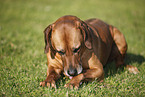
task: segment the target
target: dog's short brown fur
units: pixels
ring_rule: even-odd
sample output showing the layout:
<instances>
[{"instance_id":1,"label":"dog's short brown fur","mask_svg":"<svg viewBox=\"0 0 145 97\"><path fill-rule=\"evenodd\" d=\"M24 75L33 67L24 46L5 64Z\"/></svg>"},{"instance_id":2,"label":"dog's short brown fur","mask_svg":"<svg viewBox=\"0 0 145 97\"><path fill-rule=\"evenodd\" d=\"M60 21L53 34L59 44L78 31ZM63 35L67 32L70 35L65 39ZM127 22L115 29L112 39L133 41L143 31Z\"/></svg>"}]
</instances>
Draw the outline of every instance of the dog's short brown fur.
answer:
<instances>
[{"instance_id":1,"label":"dog's short brown fur","mask_svg":"<svg viewBox=\"0 0 145 97\"><path fill-rule=\"evenodd\" d=\"M45 38L45 52L47 55L48 67L46 80L40 83L41 86L45 86L47 83L47 86L56 87L55 82L60 78L62 73L63 73L71 79L71 81L64 86L67 87L73 87L78 88L80 83L83 81L88 81L93 80L97 78L99 80L97 81L102 81L104 77L104 73L103 68L107 63L112 61L115 60L116 66L117 68L124 64L124 59L127 49L127 44L124 35L115 27L111 25L109 25L98 19L91 19L84 21L83 21L78 18L74 16L64 16L60 18L55 22L47 27L44 32ZM132 70L129 70L136 74L139 70L137 68L129 65L127 65L127 67Z\"/></svg>"}]
</instances>

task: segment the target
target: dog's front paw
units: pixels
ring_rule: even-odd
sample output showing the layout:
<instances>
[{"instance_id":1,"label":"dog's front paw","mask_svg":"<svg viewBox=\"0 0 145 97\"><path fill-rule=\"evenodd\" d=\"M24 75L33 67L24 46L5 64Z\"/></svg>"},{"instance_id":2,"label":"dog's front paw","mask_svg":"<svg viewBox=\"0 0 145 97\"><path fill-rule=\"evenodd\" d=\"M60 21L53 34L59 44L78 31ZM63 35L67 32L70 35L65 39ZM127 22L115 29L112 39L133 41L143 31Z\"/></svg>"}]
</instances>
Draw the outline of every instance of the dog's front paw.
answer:
<instances>
[{"instance_id":1,"label":"dog's front paw","mask_svg":"<svg viewBox=\"0 0 145 97\"><path fill-rule=\"evenodd\" d=\"M64 85L66 86L63 87L74 89L72 88L78 89L80 84L81 84L81 82L83 79L83 74L80 74L72 78L70 82Z\"/></svg>"},{"instance_id":2,"label":"dog's front paw","mask_svg":"<svg viewBox=\"0 0 145 97\"><path fill-rule=\"evenodd\" d=\"M49 87L56 88L56 85L54 80L50 80L52 81L44 81L40 82L40 86L44 87L45 86Z\"/></svg>"},{"instance_id":3,"label":"dog's front paw","mask_svg":"<svg viewBox=\"0 0 145 97\"><path fill-rule=\"evenodd\" d=\"M72 89L74 88L77 89L79 88L79 85L80 83L72 81L70 81L70 82L64 85L64 87Z\"/></svg>"}]
</instances>

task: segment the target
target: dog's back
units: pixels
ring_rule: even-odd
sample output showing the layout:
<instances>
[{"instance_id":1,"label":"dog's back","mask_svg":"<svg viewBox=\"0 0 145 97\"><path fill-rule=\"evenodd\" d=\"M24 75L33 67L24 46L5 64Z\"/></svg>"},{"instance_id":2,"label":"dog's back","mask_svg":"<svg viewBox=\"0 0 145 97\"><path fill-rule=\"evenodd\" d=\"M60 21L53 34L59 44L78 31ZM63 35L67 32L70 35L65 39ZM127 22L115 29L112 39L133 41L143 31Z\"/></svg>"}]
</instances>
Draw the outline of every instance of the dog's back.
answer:
<instances>
[{"instance_id":1,"label":"dog's back","mask_svg":"<svg viewBox=\"0 0 145 97\"><path fill-rule=\"evenodd\" d=\"M89 19L85 21L91 29L92 30L94 30L90 32L92 32L92 36L93 40L92 38L93 41L92 41L94 45L93 45L95 49L94 50L95 53L101 61L104 66L107 62L108 61L108 57L109 58L113 43L114 39L113 41L113 33L114 32L110 31L110 28L111 26L102 21L98 19Z\"/></svg>"}]
</instances>

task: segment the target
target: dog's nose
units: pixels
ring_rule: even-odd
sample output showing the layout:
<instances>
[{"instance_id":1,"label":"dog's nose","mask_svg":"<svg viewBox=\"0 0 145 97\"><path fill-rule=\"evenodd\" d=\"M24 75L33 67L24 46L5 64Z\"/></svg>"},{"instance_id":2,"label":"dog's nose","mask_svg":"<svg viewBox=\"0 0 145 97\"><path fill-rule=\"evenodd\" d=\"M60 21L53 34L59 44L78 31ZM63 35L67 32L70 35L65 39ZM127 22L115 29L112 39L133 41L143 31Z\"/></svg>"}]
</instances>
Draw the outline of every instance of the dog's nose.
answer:
<instances>
[{"instance_id":1,"label":"dog's nose","mask_svg":"<svg viewBox=\"0 0 145 97\"><path fill-rule=\"evenodd\" d=\"M77 74L77 70L75 69L69 69L68 72L69 75L72 76L76 76Z\"/></svg>"}]
</instances>

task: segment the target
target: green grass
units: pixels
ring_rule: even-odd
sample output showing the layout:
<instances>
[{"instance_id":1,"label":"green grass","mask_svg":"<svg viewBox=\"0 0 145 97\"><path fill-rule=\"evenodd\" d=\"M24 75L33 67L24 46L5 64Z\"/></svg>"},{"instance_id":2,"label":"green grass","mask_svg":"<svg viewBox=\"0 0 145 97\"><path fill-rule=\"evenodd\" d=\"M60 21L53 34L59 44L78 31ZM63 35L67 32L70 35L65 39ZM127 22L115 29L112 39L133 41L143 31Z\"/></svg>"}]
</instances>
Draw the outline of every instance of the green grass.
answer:
<instances>
[{"instance_id":1,"label":"green grass","mask_svg":"<svg viewBox=\"0 0 145 97\"><path fill-rule=\"evenodd\" d=\"M24 96L28 97L30 96L34 96L38 97L43 96L50 97L48 96L62 97L66 96L68 97L77 96L82 97L87 96L93 97L100 96L107 97L114 96L112 97L125 96L131 96L135 97L137 96L141 97L145 96L145 47L145 1L143 0L81 0L0 0L0 96L5 97L15 96L14 97L20 96ZM124 33L128 44L128 50L126 59L126 63L135 66L139 69L140 73L136 75L131 74L124 70L120 70L116 71L111 69L107 70L105 76L105 81L102 83L95 82L86 83L82 84L79 90L73 90L67 89L62 86L70 80L65 78L61 79L57 84L57 89L48 88L39 86L39 82L43 81L46 77L46 72L47 68L46 63L46 56L44 53L44 44L43 31L45 27L63 15L75 15L82 19L93 18L95 17L103 20L110 24L115 26L120 29L120 31Z\"/></svg>"}]
</instances>

